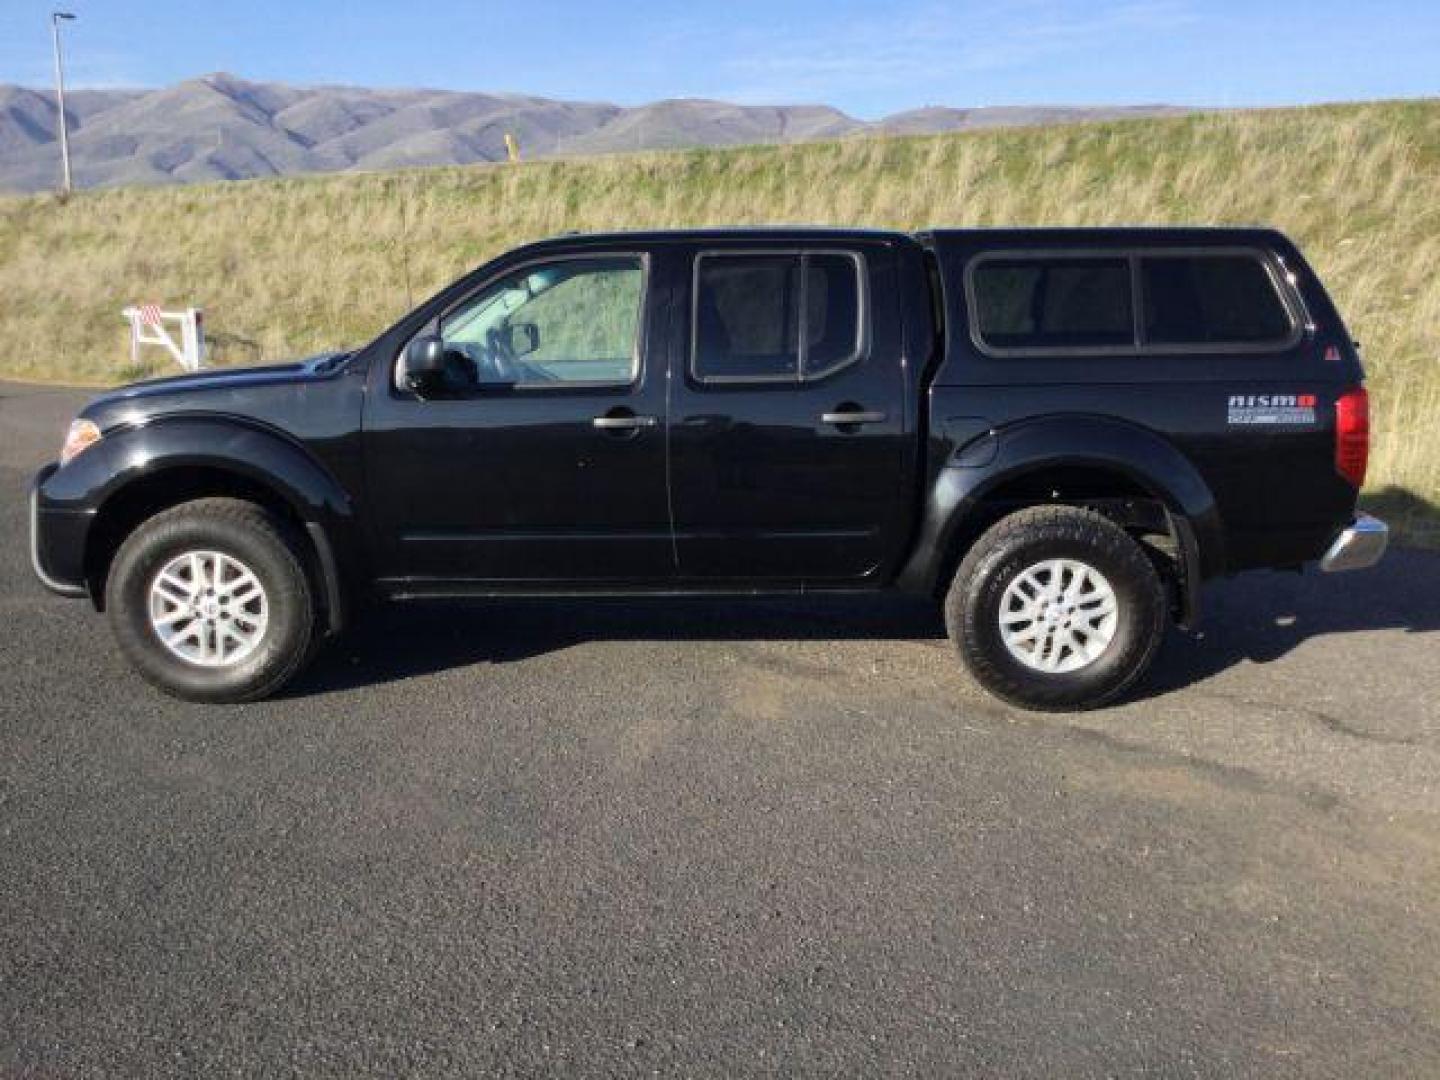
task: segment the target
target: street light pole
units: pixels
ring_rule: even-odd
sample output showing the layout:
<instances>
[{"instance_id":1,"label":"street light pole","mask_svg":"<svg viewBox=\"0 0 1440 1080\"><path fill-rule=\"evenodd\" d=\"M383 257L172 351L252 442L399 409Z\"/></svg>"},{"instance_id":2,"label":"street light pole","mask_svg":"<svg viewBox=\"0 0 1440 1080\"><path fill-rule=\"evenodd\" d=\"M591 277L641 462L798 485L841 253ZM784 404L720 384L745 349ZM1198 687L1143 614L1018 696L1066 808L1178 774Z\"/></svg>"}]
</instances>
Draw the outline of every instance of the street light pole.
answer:
<instances>
[{"instance_id":1,"label":"street light pole","mask_svg":"<svg viewBox=\"0 0 1440 1080\"><path fill-rule=\"evenodd\" d=\"M72 178L68 136L68 126L65 108L63 67L60 42L59 25L61 20L73 20L77 17L72 13L56 11L51 16L55 66L58 119L63 171L63 182L62 193L68 196L72 190Z\"/></svg>"}]
</instances>

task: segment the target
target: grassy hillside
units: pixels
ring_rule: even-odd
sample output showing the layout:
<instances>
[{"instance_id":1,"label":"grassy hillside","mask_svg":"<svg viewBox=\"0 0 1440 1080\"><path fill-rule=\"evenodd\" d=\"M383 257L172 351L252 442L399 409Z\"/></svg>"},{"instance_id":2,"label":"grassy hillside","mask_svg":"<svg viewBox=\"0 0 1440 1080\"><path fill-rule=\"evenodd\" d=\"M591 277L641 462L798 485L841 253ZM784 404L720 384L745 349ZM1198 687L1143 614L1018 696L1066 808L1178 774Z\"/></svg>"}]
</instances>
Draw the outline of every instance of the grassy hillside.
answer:
<instances>
[{"instance_id":1,"label":"grassy hillside","mask_svg":"<svg viewBox=\"0 0 1440 1080\"><path fill-rule=\"evenodd\" d=\"M1378 436L1370 497L1407 520L1412 538L1435 532L1433 504L1440 503L1440 101L1330 107L924 137L695 152L82 194L64 205L52 197L0 199L0 371L13 376L106 381L130 377L121 307L140 298L204 305L216 357L223 362L266 360L364 340L455 275L518 242L570 229L781 222L838 223L910 228L933 224L1267 223L1282 227L1300 242L1332 290L1365 351L1376 395Z\"/></svg>"}]
</instances>

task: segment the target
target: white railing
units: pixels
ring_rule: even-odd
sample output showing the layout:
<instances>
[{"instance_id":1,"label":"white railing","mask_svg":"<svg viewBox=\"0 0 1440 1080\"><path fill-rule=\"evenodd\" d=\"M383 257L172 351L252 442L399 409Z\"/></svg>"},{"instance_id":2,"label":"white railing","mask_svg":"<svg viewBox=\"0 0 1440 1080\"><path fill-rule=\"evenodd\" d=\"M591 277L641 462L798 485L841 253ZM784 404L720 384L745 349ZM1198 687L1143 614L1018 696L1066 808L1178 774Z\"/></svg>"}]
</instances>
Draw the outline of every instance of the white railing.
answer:
<instances>
[{"instance_id":1,"label":"white railing","mask_svg":"<svg viewBox=\"0 0 1440 1080\"><path fill-rule=\"evenodd\" d=\"M163 311L157 304L140 304L125 308L122 313L130 325L130 347L132 364L139 366L141 362L141 350L146 347L159 347L165 349L184 371L197 371L204 365L205 347L203 325L203 310L191 307L178 311Z\"/></svg>"}]
</instances>

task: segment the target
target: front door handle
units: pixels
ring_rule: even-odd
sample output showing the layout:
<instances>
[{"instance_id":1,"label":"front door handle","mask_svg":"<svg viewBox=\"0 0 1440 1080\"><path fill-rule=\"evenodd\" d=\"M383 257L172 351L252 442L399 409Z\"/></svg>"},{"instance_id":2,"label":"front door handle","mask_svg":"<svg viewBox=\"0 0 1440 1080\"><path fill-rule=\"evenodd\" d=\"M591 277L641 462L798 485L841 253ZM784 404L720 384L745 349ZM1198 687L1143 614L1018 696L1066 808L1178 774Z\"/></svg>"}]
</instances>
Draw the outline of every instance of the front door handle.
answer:
<instances>
[{"instance_id":1,"label":"front door handle","mask_svg":"<svg viewBox=\"0 0 1440 1080\"><path fill-rule=\"evenodd\" d=\"M821 419L823 423L834 425L847 425L881 423L886 420L886 413L879 411L854 410L856 411L840 411L823 413Z\"/></svg>"},{"instance_id":2,"label":"front door handle","mask_svg":"<svg viewBox=\"0 0 1440 1080\"><path fill-rule=\"evenodd\" d=\"M604 415L593 418L592 423L593 427L603 430L632 430L641 428L654 427L657 423L657 418L653 416L637 415Z\"/></svg>"}]
</instances>

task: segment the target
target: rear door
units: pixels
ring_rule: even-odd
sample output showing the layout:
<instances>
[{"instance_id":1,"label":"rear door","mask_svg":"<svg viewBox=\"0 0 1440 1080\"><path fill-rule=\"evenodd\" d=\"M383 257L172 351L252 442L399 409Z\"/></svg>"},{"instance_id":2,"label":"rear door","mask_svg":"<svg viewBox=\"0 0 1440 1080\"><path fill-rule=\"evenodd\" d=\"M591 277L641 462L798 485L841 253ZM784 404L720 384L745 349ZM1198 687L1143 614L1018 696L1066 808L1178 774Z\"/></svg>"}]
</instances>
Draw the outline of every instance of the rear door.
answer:
<instances>
[{"instance_id":1,"label":"rear door","mask_svg":"<svg viewBox=\"0 0 1440 1080\"><path fill-rule=\"evenodd\" d=\"M792 247L728 246L694 250L675 316L684 326L676 335L671 361L670 487L680 576L701 583L859 585L883 577L900 545L905 516L911 428L892 250L884 244L836 243Z\"/></svg>"}]
</instances>

